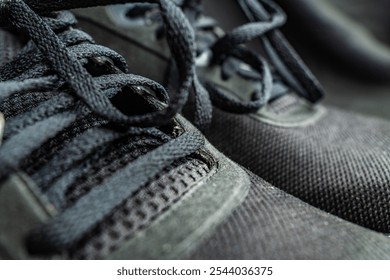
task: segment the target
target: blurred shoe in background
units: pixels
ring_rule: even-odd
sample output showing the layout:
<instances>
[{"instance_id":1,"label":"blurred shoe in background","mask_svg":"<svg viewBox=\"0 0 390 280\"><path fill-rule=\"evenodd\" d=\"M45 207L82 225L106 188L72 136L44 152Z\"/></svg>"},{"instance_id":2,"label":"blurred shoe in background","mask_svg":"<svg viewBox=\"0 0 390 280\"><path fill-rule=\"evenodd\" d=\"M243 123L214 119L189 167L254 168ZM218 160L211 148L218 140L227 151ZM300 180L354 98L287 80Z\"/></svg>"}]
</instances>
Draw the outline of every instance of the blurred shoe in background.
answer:
<instances>
[{"instance_id":1,"label":"blurred shoe in background","mask_svg":"<svg viewBox=\"0 0 390 280\"><path fill-rule=\"evenodd\" d=\"M327 92L325 103L358 112L390 119L390 73L390 18L388 14L390 7L390 0L298 0L294 1L284 0L276 0L284 9L288 17L287 24L281 29L310 68L320 80ZM218 20L225 29L230 29L238 24L244 23L246 19L240 11L236 9L234 1L218 1L205 1L206 11ZM220 13L219 8L223 4L226 13Z\"/></svg>"},{"instance_id":2,"label":"blurred shoe in background","mask_svg":"<svg viewBox=\"0 0 390 280\"><path fill-rule=\"evenodd\" d=\"M182 7L195 30L197 49L197 72L203 85L207 88L214 106L211 127L206 133L207 138L223 152L237 162L282 189L321 209L368 228L385 233L390 233L389 185L390 155L390 122L362 116L318 104L322 91L316 79L298 57L278 30L286 20L283 11L271 1L232 1L235 5L232 11L239 14L240 6L247 12L260 15L254 24L241 26L226 34L213 18L204 15L201 0L182 1ZM146 5L143 9L131 5L111 7L105 10L89 10L79 17L83 27L113 48L121 48L125 53L133 72L151 77L174 89L176 71L170 62L171 56L162 32L161 22L153 5ZM189 118L193 112L201 112L204 117L209 118L208 107L203 105L208 96L204 94L191 100L185 115ZM259 37L263 47L262 52L255 53L245 47L245 43ZM231 15L226 1L226 6L221 4L218 13L227 16ZM147 55L147 63L138 61ZM338 95L346 94L339 90ZM194 123L199 124L194 118Z\"/></svg>"}]
</instances>

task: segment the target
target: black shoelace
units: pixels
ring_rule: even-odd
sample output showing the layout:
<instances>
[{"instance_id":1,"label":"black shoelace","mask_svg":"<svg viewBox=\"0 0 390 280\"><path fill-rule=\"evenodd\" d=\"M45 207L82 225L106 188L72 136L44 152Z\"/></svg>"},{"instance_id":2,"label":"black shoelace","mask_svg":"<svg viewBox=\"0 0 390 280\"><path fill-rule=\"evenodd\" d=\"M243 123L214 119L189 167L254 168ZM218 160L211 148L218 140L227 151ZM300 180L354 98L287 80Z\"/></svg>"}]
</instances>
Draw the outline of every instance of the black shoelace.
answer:
<instances>
[{"instance_id":1,"label":"black shoelace","mask_svg":"<svg viewBox=\"0 0 390 280\"><path fill-rule=\"evenodd\" d=\"M278 30L286 22L286 17L282 10L274 3L268 0L239 0L239 3L251 22L236 28L229 33L223 35L214 19L203 16L203 11L200 0L174 0L182 8L197 34L197 59L203 67L217 65L221 66L222 79L228 79L235 74L254 82L257 86L250 101L243 101L226 94L211 82L206 81L207 78L201 81L208 92L213 105L229 112L245 114L255 112L272 101L286 94L292 90L312 103L319 101L323 95L323 91L319 83L307 67L303 63ZM261 41L263 48L269 59L267 60L257 53L246 48L245 44L257 38ZM204 106L195 104L195 113L200 108L204 114L209 116L203 119L210 121L211 110L208 105ZM283 86L276 88L276 83ZM199 99L200 105L205 100ZM199 126L199 122L194 123ZM272 63L271 67L268 61Z\"/></svg>"},{"instance_id":2,"label":"black shoelace","mask_svg":"<svg viewBox=\"0 0 390 280\"><path fill-rule=\"evenodd\" d=\"M166 166L178 159L192 154L204 145L203 136L196 132L184 132L176 138L155 128L169 123L185 104L190 86L194 86L198 96L204 96L204 91L194 75L194 36L188 22L180 10L170 0L148 1L158 5L163 18L167 37L179 71L180 83L177 93L169 98L164 88L155 82L139 76L124 73L127 68L123 58L111 50L94 44L90 36L79 30L73 28L75 19L72 13L61 11L76 8L132 2L125 0L88 0L84 1L68 0L61 1L41 0L0 1L0 25L23 32L29 37L30 41L12 61L0 66L0 104L13 110L12 106L7 104L13 99L21 103L20 114L10 114L7 118L3 144L0 148L0 179L4 180L11 174L19 170L23 162L27 158L44 143L80 120L87 122L90 130L70 140L54 157L44 176L36 179L41 184L42 192L48 196L58 212L48 223L41 226L31 233L28 244L32 253L60 253L75 245L77 241L122 202L156 175ZM149 135L160 140L163 144L132 162L81 197L72 205L63 206L64 197L70 182L77 176L77 172L65 172L77 162L88 159L95 151L113 143L117 139L137 135ZM157 99L151 112L135 115L124 114L109 100L125 87L138 88L148 88ZM94 77L86 69L88 62L97 58L112 61L116 70Z\"/></svg>"},{"instance_id":3,"label":"black shoelace","mask_svg":"<svg viewBox=\"0 0 390 280\"><path fill-rule=\"evenodd\" d=\"M319 101L323 95L323 91L319 83L278 30L286 22L286 17L280 7L270 0L237 0L251 22L238 27L209 44L205 43L198 44L198 53L209 53L209 64L219 64L225 79L236 73L247 79L260 81L258 89L253 93L252 100L248 102L244 102L226 95L211 83L205 82L205 86L211 94L211 98L215 106L234 113L246 113L255 112L271 101L289 92L290 91L279 92L273 89L275 83L281 82L304 98L313 103ZM202 17L201 0L182 0L181 4L184 10L190 10L189 18L196 30L211 30L216 27L216 21ZM260 39L264 50L272 64L273 69L268 62L259 54L248 49L243 45L255 39ZM251 71L247 71L239 65L243 63L251 67ZM202 24L203 20L210 24ZM202 42L202 36L198 42Z\"/></svg>"}]
</instances>

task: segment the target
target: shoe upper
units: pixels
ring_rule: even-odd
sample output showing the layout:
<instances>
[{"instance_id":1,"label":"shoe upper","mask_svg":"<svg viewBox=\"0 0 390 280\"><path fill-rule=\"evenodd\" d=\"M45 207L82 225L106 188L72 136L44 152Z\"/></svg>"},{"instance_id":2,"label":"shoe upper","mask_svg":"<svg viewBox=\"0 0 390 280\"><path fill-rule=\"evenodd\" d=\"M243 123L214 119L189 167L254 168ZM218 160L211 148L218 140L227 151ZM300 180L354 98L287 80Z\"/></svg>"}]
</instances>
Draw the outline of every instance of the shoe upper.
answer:
<instances>
[{"instance_id":1,"label":"shoe upper","mask_svg":"<svg viewBox=\"0 0 390 280\"><path fill-rule=\"evenodd\" d=\"M91 259L251 258L338 259L349 258L364 259L389 258L390 246L386 237L342 220L318 210L270 185L226 158L205 140L198 130L175 112L172 117L165 108L171 108L163 88L154 81L127 73L123 58L113 51L95 44L89 35L74 27L75 20L71 12L52 12L80 6L72 1L49 2L42 6L32 2L15 1L3 11L13 25L0 29L0 35L8 47L1 50L0 73L0 110L5 118L4 138L0 148L0 259L60 259L64 258ZM180 11L169 1L161 1L158 8L166 20L165 33L176 36L178 57L184 57L192 61L190 40L183 39L181 30L188 26ZM191 83L184 74L178 94L187 92ZM191 77L192 73L179 58L175 65Z\"/></svg>"},{"instance_id":2,"label":"shoe upper","mask_svg":"<svg viewBox=\"0 0 390 280\"><path fill-rule=\"evenodd\" d=\"M265 180L313 205L333 214L368 228L388 234L390 230L389 215L389 188L390 176L389 125L387 121L346 112L319 104L323 92L317 81L291 48L277 29L284 23L284 14L272 1L237 1L246 14L253 22L225 34L213 19L203 16L200 4L196 1L187 1L187 6L182 6L196 32L197 52L197 73L201 82L207 90L213 105L211 128L205 131L206 137L219 149L235 161L254 172ZM131 6L109 8L106 12L107 21L116 24L115 31L136 41L151 53L158 52L154 59L159 62L166 75L158 79L174 89L176 83L167 49L163 48L162 37L158 35L159 20L150 13L133 14ZM138 40L131 35L133 29L138 29L142 18L144 26L158 30L144 40ZM184 115L197 124L193 117L198 111L199 98L195 96L184 110ZM258 37L262 44L262 51L256 53L244 47L244 42ZM120 24L116 19L123 15Z\"/></svg>"},{"instance_id":3,"label":"shoe upper","mask_svg":"<svg viewBox=\"0 0 390 280\"><path fill-rule=\"evenodd\" d=\"M328 214L303 203L296 198L266 183L256 176L250 173L251 187L247 198L232 214L224 223L217 227L215 234L203 243L190 257L196 259L220 259L227 256L231 259L239 258L252 259L257 259L260 254L266 259L358 259L366 255L387 257L387 253L382 251L381 245L387 246L388 237L384 237L385 243L374 241L367 235L363 236L357 226L352 224L355 229L346 226L345 221Z\"/></svg>"},{"instance_id":4,"label":"shoe upper","mask_svg":"<svg viewBox=\"0 0 390 280\"><path fill-rule=\"evenodd\" d=\"M208 139L233 159L256 173L269 182L319 208L360 225L388 234L390 230L389 218L390 184L390 153L389 146L390 124L383 120L361 116L336 109L306 102L290 93L272 101L268 106L253 114L238 116L220 108L214 110L213 124L207 135ZM253 20L262 20L264 9L255 1L239 1L245 13ZM242 90L235 93L242 98ZM268 40L276 35L270 32ZM224 85L229 89L229 80ZM271 62L276 63L273 59L269 54ZM217 85L221 82L214 80Z\"/></svg>"},{"instance_id":5,"label":"shoe upper","mask_svg":"<svg viewBox=\"0 0 390 280\"><path fill-rule=\"evenodd\" d=\"M15 1L2 8L2 13L9 18L7 28L0 31L4 40L0 68L1 111L5 118L5 128L0 152L1 164L1 258L39 258L43 257L68 258L102 258L117 248L119 244L150 223L183 197L192 187L205 184L215 166L213 158L205 149L203 136L196 130L182 124L184 120L174 119L178 104L168 103L166 90L156 82L136 75L126 74L126 63L120 55L109 49L95 44L89 35L73 27L76 22L73 14L62 10L61 4L79 7L71 1L41 7L37 4ZM161 3L161 9L168 19L174 14L177 25L166 27L175 35L179 35L178 30L187 26L184 18L177 8L165 1ZM182 46L174 46L183 58L192 61L192 41L183 39ZM189 80L186 74L192 72L192 63L188 63L183 78L182 92L172 102L180 103L188 89Z\"/></svg>"}]
</instances>

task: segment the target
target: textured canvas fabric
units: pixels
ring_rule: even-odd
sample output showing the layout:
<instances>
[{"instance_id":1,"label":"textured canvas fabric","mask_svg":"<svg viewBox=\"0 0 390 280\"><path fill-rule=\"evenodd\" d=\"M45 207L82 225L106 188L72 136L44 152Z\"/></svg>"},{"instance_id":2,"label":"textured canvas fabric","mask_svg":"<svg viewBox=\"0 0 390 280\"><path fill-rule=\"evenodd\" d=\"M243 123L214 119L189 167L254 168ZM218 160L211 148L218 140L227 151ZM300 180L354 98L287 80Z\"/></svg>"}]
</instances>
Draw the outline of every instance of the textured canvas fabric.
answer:
<instances>
[{"instance_id":1,"label":"textured canvas fabric","mask_svg":"<svg viewBox=\"0 0 390 280\"><path fill-rule=\"evenodd\" d=\"M103 258L119 248L125 242L146 227L178 201L198 183L210 172L210 166L197 159L183 159L168 167L156 178L133 196L129 198L115 211L91 231L90 234L86 235L72 251L71 256L75 259L90 259Z\"/></svg>"},{"instance_id":2,"label":"textured canvas fabric","mask_svg":"<svg viewBox=\"0 0 390 280\"><path fill-rule=\"evenodd\" d=\"M224 222L206 237L203 245L198 247L199 238L191 246L193 250L191 258L221 258L225 259L264 258L298 259L303 258L390 258L388 239L381 235L348 223L312 207L272 186L251 173L251 189L245 200L226 221L219 220L214 223ZM134 136L126 136L111 141L99 149L87 141L93 137L98 141L108 125L95 116L88 115L76 120L70 126L58 133L50 135L49 139L36 147L21 160L20 167L32 180L42 192L48 191L48 197L59 204L59 210L67 209L98 188L103 188L102 183L121 175L121 172L133 162L160 146L163 141L146 133L139 133ZM72 258L103 258L120 247L136 234L144 230L173 207L188 191L191 187L200 182L204 182L210 170L210 162L197 153L180 159L169 165L128 197L123 197L123 203L117 206L82 236L80 242L70 249ZM45 117L34 111L47 101L65 94L62 87L46 92L17 93L6 99L0 106L0 111L4 112L8 122L6 142L11 151L23 151L25 142L13 141L20 131L29 134L35 124L45 121ZM257 133L254 128L258 123L240 124L245 118L237 120L227 116L228 125L221 124L235 134L225 136L231 140L238 136L237 141L230 143L235 150L244 153L232 144L244 147L247 143L242 140L254 142L247 147L255 147L245 153L252 153L251 162L258 161L254 158L260 139L247 137ZM128 188L135 179L144 175L142 171L119 180L119 184L110 186L114 190ZM58 183L67 184L67 191L61 202L56 199L56 194L49 190L54 186L62 186ZM1 61L7 62L19 48L14 41L11 48L2 46L7 50ZM274 105L274 112L285 111L294 104L293 100L285 101ZM82 226L90 221L78 219L79 215L75 215L70 222L71 225ZM239 166L230 163L235 169L224 177L225 181L242 171ZM293 180L293 186L302 186L297 178L288 174L286 182ZM102 206L107 202L107 196L103 199L91 201L95 206ZM201 208L215 201L206 197L197 207ZM202 184L202 190L210 196L214 193L207 192L209 184ZM42 135L48 131L42 124L37 131ZM85 149L86 158L78 158L78 152ZM289 139L280 146L297 144ZM221 156L219 164L211 160L217 166L227 160ZM162 241L154 244L140 244L144 246L161 245ZM302 164L294 162L294 155L288 154L296 166ZM318 131L312 138L324 136ZM224 187L224 182L220 179L218 187ZM132 104L132 100L125 99L125 104ZM287 172L293 173L291 168L286 165ZM301 170L297 170L296 176L301 176ZM45 247L47 239L39 244ZM272 130L265 130L267 134L272 135ZM308 164L303 158L302 163L304 167ZM210 157L220 154L214 151ZM192 220L188 218L187 223L192 224ZM183 148L178 144L174 149ZM79 145L73 150L74 143ZM132 111L137 108L125 108ZM176 227L168 229L176 231ZM282 149L277 155L282 155ZM26 127L31 129L25 132Z\"/></svg>"},{"instance_id":3,"label":"textured canvas fabric","mask_svg":"<svg viewBox=\"0 0 390 280\"><path fill-rule=\"evenodd\" d=\"M283 128L266 124L248 115L238 115L225 112L214 107L214 115L212 127L206 134L209 140L228 156L257 174L272 184L317 207L358 224L381 232L390 233L390 123L379 119L366 117L329 108L325 116L315 124L304 127Z\"/></svg>"},{"instance_id":4,"label":"textured canvas fabric","mask_svg":"<svg viewBox=\"0 0 390 280\"><path fill-rule=\"evenodd\" d=\"M252 175L252 186L247 198L239 208L221 225L217 228L216 232L205 241L190 257L194 259L217 259L226 258L235 259L239 258L246 259L365 259L389 258L390 244L387 237L346 222L312 207L261 180L256 176Z\"/></svg>"}]
</instances>

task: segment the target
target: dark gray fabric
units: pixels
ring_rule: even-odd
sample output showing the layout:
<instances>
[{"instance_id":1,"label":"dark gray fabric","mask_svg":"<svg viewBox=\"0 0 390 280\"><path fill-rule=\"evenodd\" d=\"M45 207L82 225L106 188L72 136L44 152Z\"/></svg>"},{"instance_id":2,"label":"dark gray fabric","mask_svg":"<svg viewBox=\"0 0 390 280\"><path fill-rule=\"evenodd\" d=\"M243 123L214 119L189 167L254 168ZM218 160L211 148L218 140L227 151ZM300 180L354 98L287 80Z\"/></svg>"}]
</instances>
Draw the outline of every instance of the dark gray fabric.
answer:
<instances>
[{"instance_id":1,"label":"dark gray fabric","mask_svg":"<svg viewBox=\"0 0 390 280\"><path fill-rule=\"evenodd\" d=\"M282 189L321 209L361 225L381 232L390 233L390 123L376 118L369 118L329 108L326 116L313 125L302 127L283 128L265 124L249 115L244 116L227 113L215 108L212 127L206 134L209 140L213 143L223 152L234 160L246 167L277 187Z\"/></svg>"},{"instance_id":2,"label":"dark gray fabric","mask_svg":"<svg viewBox=\"0 0 390 280\"><path fill-rule=\"evenodd\" d=\"M388 35L389 24L387 11L390 9L390 1L384 0L359 1L344 0L340 1L320 0L315 1L299 0L294 2L286 0L277 0L289 15L291 24L288 28L289 35L296 37L301 36L302 43L308 45L330 61L336 66L358 79L380 83L384 83L388 84L390 76L390 47ZM355 18L349 16L343 10L350 10L355 16Z\"/></svg>"},{"instance_id":3,"label":"dark gray fabric","mask_svg":"<svg viewBox=\"0 0 390 280\"><path fill-rule=\"evenodd\" d=\"M190 259L322 259L390 259L390 243L389 238L334 217L310 206L278 189L273 187L256 176L252 175L251 189L244 203L221 225L217 229L215 233L190 255Z\"/></svg>"},{"instance_id":4,"label":"dark gray fabric","mask_svg":"<svg viewBox=\"0 0 390 280\"><path fill-rule=\"evenodd\" d=\"M17 54L21 47L21 43L16 36L9 32L5 30L0 30L0 65L8 62L9 61Z\"/></svg>"},{"instance_id":5,"label":"dark gray fabric","mask_svg":"<svg viewBox=\"0 0 390 280\"><path fill-rule=\"evenodd\" d=\"M178 127L169 126L161 129L135 129L131 131L132 135L140 136L140 146L132 139L127 140L134 145L127 150L110 145L113 138L102 139L100 151L90 140L100 135L94 127L109 127L106 122L90 118L88 112L75 116L78 111L68 106L64 110L72 110L66 123L59 127L60 121L51 122L47 117L52 133L45 132L45 115L34 113L33 121L28 118L30 111L39 108L51 95L31 101L21 96L8 97L8 107L14 114L7 114L7 122L14 122L15 126L1 152L12 155L9 151L15 152L13 159L18 159L17 165L39 181L39 186L56 205L58 210L65 210L50 223L37 230L35 249L59 250L82 239L81 243L75 245L74 258L99 258L116 248L136 231L145 227L167 208L171 206L187 191L188 187L203 179L209 170L205 161L186 158L171 170L169 165L178 158L182 158L198 150L204 143L203 138L196 131L186 132L178 137ZM247 200L237 211L240 217L235 219L235 214L217 231L212 239L223 240L225 242L212 241L212 246L205 245L197 250L201 258L274 258L318 258L325 256L332 258L390 258L384 251L389 249L387 239L378 234L352 226L307 205L266 184L260 179L253 177L253 186ZM263 218L269 216L272 227L266 235L259 234L265 225L258 226ZM33 145L24 145L22 140L37 134L43 134ZM92 157L85 161L78 156L77 151L88 154L95 152L102 158ZM50 117L63 119L59 113L51 111ZM116 133L123 133L123 137L129 137L122 129L114 127ZM59 195L53 189L65 193L65 199L58 199ZM330 253L322 254L319 249L332 248ZM55 167L55 172L44 178L39 175L52 171ZM39 36L42 52L47 47ZM102 84L93 79L96 86L107 85L108 79ZM20 106L16 109L9 105L13 101ZM127 85L127 81L121 80L119 88ZM285 104L278 109L284 111ZM75 153L67 158L68 152ZM73 52L78 48L68 48ZM87 119L84 124L79 119ZM25 117L26 122L18 121ZM205 249L215 248L214 252ZM34 98L34 94L25 94ZM60 97L65 93L60 90ZM269 196L269 203L264 203ZM130 104L132 100L124 99ZM90 132L93 138L87 137ZM113 77L115 83L120 82ZM66 161L60 162L64 156ZM161 171L164 166L169 168ZM151 139L151 135L158 139ZM222 229L226 225L228 230ZM360 242L357 246L356 239Z\"/></svg>"},{"instance_id":6,"label":"dark gray fabric","mask_svg":"<svg viewBox=\"0 0 390 280\"><path fill-rule=\"evenodd\" d=\"M301 99L297 96L293 94L287 94L277 99L269 105L269 107L270 111L276 114L287 114L300 106L301 106Z\"/></svg>"},{"instance_id":7,"label":"dark gray fabric","mask_svg":"<svg viewBox=\"0 0 390 280\"><path fill-rule=\"evenodd\" d=\"M361 24L376 36L382 40L390 44L390 36L389 32L390 24L390 19L388 15L388 11L390 8L390 0L373 0L369 1L365 0L325 0L330 3L336 7L341 11L351 17L357 22Z\"/></svg>"},{"instance_id":8,"label":"dark gray fabric","mask_svg":"<svg viewBox=\"0 0 390 280\"><path fill-rule=\"evenodd\" d=\"M102 258L122 245L122 243L130 238L138 231L143 229L161 214L168 209L195 185L205 177L210 171L210 166L196 159L178 161L161 173L150 183L124 202L121 206L87 235L77 246L73 251L72 258L79 259L91 259Z\"/></svg>"},{"instance_id":9,"label":"dark gray fabric","mask_svg":"<svg viewBox=\"0 0 390 280\"><path fill-rule=\"evenodd\" d=\"M259 120L247 110L243 115L232 115L243 112L230 110L230 108L212 98L215 107L214 122L211 128L206 134L211 142L234 160L253 171L265 180L322 209L366 227L390 234L390 182L390 148L390 123L329 109L328 114L314 125L286 128L268 125ZM255 85L254 80L248 79L241 86L238 81L220 78L204 71L198 71L204 81L224 90L226 95L231 91L243 100L247 100L246 88ZM266 23L273 18L274 14L269 6L273 1L238 0L251 23L262 22ZM291 94L271 102L269 111L276 114L280 118L293 118L292 110L297 110L302 103ZM278 43L280 33L268 33L260 37L270 63L274 68L273 76L281 75L286 80L283 68L279 67L280 62L270 51L268 41L275 43L275 52L285 49ZM285 63L300 82L302 76L296 73L296 67L285 61ZM216 67L223 74L224 66L212 61L209 68ZM208 86L211 96L215 94L212 87ZM300 6L290 3L295 9L300 10ZM278 83L274 81L273 85L277 87ZM282 39L282 45L287 43Z\"/></svg>"},{"instance_id":10,"label":"dark gray fabric","mask_svg":"<svg viewBox=\"0 0 390 280\"><path fill-rule=\"evenodd\" d=\"M0 109L6 117L6 138L0 150L0 181L6 180L9 175L18 170L30 175L44 196L48 198L57 213L47 224L41 225L26 240L31 254L51 254L63 252L72 246L127 198L146 184L173 162L197 152L205 143L204 137L196 130L184 131L173 119L185 102L194 73L193 55L194 49L193 34L185 17L176 6L166 0L158 2L164 21L167 38L172 38L171 48L178 60L176 64L181 71L180 88L175 96L169 100L166 90L156 82L136 75L126 74L127 69L125 59L110 49L94 44L90 36L73 28L76 20L71 13L63 11L51 14L65 6L71 8L85 5L112 4L116 1L85 1L81 3L70 0L59 3L12 1L0 7L2 25L21 33L25 33L29 39L17 55L9 51L10 46L16 45L12 37L0 47L5 50L4 60L10 60L0 66ZM73 182L86 173L92 177L111 163L106 161L95 169L77 169L83 164L91 163L91 156L98 152L113 149L125 150L111 144L121 138L127 138L135 150L141 150L137 155L130 159L121 154L123 161L116 169L104 173L104 177L94 185L85 185L70 203L65 202ZM145 141L131 142L135 136L143 136ZM150 139L158 139L156 145L147 145ZM16 52L20 49L16 46L12 50ZM40 90L47 93L40 96Z\"/></svg>"},{"instance_id":11,"label":"dark gray fabric","mask_svg":"<svg viewBox=\"0 0 390 280\"><path fill-rule=\"evenodd\" d=\"M234 160L256 172L261 177L282 188L323 209L360 224L384 232L390 232L389 221L389 209L388 202L389 196L388 151L389 125L385 122L331 110L326 117L315 125L304 128L280 128L267 125L248 116L231 114L214 108L214 122L211 128L206 134L211 142ZM297 105L301 106L301 102L292 93L278 99L270 105L271 112L278 114L286 114L291 110L295 110ZM191 109L183 111L189 119L193 113ZM229 81L226 81L225 88L231 89ZM201 76L203 81L214 77ZM241 96L239 89L235 94ZM248 87L253 84L249 80Z\"/></svg>"},{"instance_id":12,"label":"dark gray fabric","mask_svg":"<svg viewBox=\"0 0 390 280\"><path fill-rule=\"evenodd\" d=\"M65 195L65 204L69 204L73 203L96 186L102 183L107 178L111 177L119 170L123 168L128 164L138 158L144 155L162 144L159 140L143 136L138 137L124 138L112 144L112 148L108 149L104 149L101 151L97 151L92 155L88 161L82 163L76 168L64 176L66 179L64 183L68 185L68 190Z\"/></svg>"}]
</instances>

